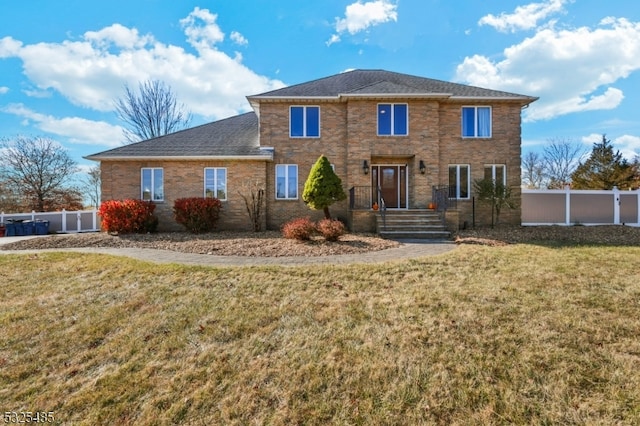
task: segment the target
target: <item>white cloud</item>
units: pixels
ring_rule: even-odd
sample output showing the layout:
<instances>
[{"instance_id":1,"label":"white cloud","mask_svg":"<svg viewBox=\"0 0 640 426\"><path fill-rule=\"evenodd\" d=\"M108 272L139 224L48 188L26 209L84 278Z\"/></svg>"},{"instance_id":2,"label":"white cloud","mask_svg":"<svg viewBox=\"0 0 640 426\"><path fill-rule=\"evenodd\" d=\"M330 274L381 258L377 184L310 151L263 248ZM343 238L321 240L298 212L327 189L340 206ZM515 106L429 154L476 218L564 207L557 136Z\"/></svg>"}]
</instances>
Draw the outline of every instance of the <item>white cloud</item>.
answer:
<instances>
[{"instance_id":1,"label":"white cloud","mask_svg":"<svg viewBox=\"0 0 640 426\"><path fill-rule=\"evenodd\" d=\"M78 117L74 117L56 118L52 116L39 113L29 109L21 104L11 104L1 109L0 111L22 117L24 120L23 124L28 124L35 123L36 127L45 132L67 138L72 143L93 145L120 146L124 140L123 135L123 128L119 126L110 124L103 121L93 121Z\"/></svg>"},{"instance_id":2,"label":"white cloud","mask_svg":"<svg viewBox=\"0 0 640 426\"><path fill-rule=\"evenodd\" d=\"M569 0L547 0L549 1L538 3L533 3L523 6L518 6L513 13L509 14L504 12L497 16L490 14L481 18L478 23L480 25L488 25L502 32L514 32L518 30L528 30L536 27L539 21L547 18L548 16L562 11L564 6Z\"/></svg>"},{"instance_id":3,"label":"white cloud","mask_svg":"<svg viewBox=\"0 0 640 426\"><path fill-rule=\"evenodd\" d=\"M162 43L150 35L140 35L137 30L117 24L95 31L86 32L79 40L66 40L59 43L40 43L24 45L20 41L7 37L0 39L0 57L16 57L22 60L24 73L38 91L56 91L76 105L102 111L113 111L113 100L122 95L124 84L137 88L138 83L150 79L158 79L168 84L176 94L178 100L194 113L208 119L216 119L230 116L250 109L245 97L250 94L255 94L283 87L284 83L257 74L242 64L242 56L238 54L228 54L218 49L216 45L224 40L224 34L216 22L217 16L204 9L196 8L180 22L188 43L195 49L195 53L188 52L180 46Z\"/></svg>"},{"instance_id":4,"label":"white cloud","mask_svg":"<svg viewBox=\"0 0 640 426\"><path fill-rule=\"evenodd\" d=\"M10 57L17 56L22 46L21 42L14 39L8 36L0 39L0 58L6 58Z\"/></svg>"},{"instance_id":5,"label":"white cloud","mask_svg":"<svg viewBox=\"0 0 640 426\"><path fill-rule=\"evenodd\" d=\"M196 7L188 16L180 21L190 44L197 49L205 51L214 47L216 43L224 41L224 34L218 25L216 24L217 14L210 13L209 10Z\"/></svg>"},{"instance_id":6,"label":"white cloud","mask_svg":"<svg viewBox=\"0 0 640 426\"><path fill-rule=\"evenodd\" d=\"M230 39L239 45L248 45L248 40L240 33L236 31L232 31L230 35Z\"/></svg>"},{"instance_id":7,"label":"white cloud","mask_svg":"<svg viewBox=\"0 0 640 426\"><path fill-rule=\"evenodd\" d=\"M539 31L533 36L504 50L502 59L495 60L479 55L468 57L458 66L456 79L475 85L541 97L524 112L525 121L541 120L575 112L616 108L623 101L624 93L611 85L640 69L640 24L623 19L606 18L595 28L584 27L568 30L557 30L551 27Z\"/></svg>"},{"instance_id":8,"label":"white cloud","mask_svg":"<svg viewBox=\"0 0 640 426\"><path fill-rule=\"evenodd\" d=\"M388 0L376 0L364 3L359 0L355 3L346 6L344 18L336 18L336 25L335 23L336 34L332 35L327 45L340 41L340 35L346 32L352 35L365 30L370 27L392 21L397 22L397 5Z\"/></svg>"},{"instance_id":9,"label":"white cloud","mask_svg":"<svg viewBox=\"0 0 640 426\"><path fill-rule=\"evenodd\" d=\"M0 86L0 95L5 94L9 92L9 88L5 86Z\"/></svg>"},{"instance_id":10,"label":"white cloud","mask_svg":"<svg viewBox=\"0 0 640 426\"><path fill-rule=\"evenodd\" d=\"M612 140L612 143L615 148L619 150L623 157L632 162L637 156L640 156L640 137L636 136L628 135L623 135Z\"/></svg>"}]
</instances>

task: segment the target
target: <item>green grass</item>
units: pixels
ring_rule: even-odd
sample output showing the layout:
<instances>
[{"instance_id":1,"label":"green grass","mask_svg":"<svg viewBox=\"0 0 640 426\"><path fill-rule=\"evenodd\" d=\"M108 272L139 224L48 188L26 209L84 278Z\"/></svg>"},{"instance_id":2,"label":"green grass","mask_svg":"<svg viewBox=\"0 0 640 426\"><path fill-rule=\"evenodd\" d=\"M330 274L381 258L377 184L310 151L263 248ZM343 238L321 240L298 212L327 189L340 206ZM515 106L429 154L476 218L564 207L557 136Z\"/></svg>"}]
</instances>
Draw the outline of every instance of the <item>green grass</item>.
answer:
<instances>
[{"instance_id":1,"label":"green grass","mask_svg":"<svg viewBox=\"0 0 640 426\"><path fill-rule=\"evenodd\" d=\"M445 255L381 265L290 268L208 268L150 264L117 257L72 254L0 255L0 411L54 411L56 419L63 424L408 424L640 424L640 248L578 247L555 248L520 244L502 247L463 246Z\"/></svg>"}]
</instances>

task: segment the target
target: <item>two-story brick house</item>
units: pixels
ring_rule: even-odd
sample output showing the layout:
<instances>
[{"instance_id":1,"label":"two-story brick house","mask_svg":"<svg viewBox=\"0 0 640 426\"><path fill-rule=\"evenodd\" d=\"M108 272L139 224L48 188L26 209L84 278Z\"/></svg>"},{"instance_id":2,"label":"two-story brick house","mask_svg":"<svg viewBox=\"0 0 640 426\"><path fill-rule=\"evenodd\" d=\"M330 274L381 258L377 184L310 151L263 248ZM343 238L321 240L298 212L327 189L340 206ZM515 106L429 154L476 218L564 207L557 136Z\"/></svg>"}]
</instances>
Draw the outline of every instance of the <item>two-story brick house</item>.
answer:
<instances>
[{"instance_id":1,"label":"two-story brick house","mask_svg":"<svg viewBox=\"0 0 640 426\"><path fill-rule=\"evenodd\" d=\"M383 200L388 210L426 209L431 200L433 186L448 186L448 196L455 199L460 223L472 221L473 180L488 177L502 180L511 187L516 198L520 195L521 131L521 110L538 98L379 70L356 70L248 97L252 112L92 155L86 158L101 162L102 199L142 198L156 201L161 229L180 229L172 218L173 200L183 197L218 196L224 203L220 229L250 229L250 223L241 194L248 183L257 184L266 190L265 226L275 230L291 218L308 216L319 218L323 213L311 211L301 199L302 189L311 167L321 154L328 157L351 199L331 206L332 215L347 221L353 230L374 231L372 204ZM503 221L520 223L520 209L503 213Z\"/></svg>"}]
</instances>

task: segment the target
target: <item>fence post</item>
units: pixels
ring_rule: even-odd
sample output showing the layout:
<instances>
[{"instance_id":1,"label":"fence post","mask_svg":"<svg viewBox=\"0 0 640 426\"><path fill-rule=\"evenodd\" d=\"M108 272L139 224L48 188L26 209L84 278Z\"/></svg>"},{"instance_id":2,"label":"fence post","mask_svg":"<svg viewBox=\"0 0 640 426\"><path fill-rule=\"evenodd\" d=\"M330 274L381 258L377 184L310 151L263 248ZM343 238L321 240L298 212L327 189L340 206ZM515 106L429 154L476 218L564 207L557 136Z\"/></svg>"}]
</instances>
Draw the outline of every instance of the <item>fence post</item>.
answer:
<instances>
[{"instance_id":1,"label":"fence post","mask_svg":"<svg viewBox=\"0 0 640 426\"><path fill-rule=\"evenodd\" d=\"M95 209L93 209L92 214L92 221L93 229L91 230L96 231L97 229L97 210Z\"/></svg>"},{"instance_id":2,"label":"fence post","mask_svg":"<svg viewBox=\"0 0 640 426\"><path fill-rule=\"evenodd\" d=\"M35 221L35 210L32 210L31 215L31 220L34 221Z\"/></svg>"},{"instance_id":3,"label":"fence post","mask_svg":"<svg viewBox=\"0 0 640 426\"><path fill-rule=\"evenodd\" d=\"M65 233L67 232L66 225L66 210L64 209L62 209L62 221L61 226L62 224L62 228L61 232L63 233Z\"/></svg>"},{"instance_id":4,"label":"fence post","mask_svg":"<svg viewBox=\"0 0 640 426\"><path fill-rule=\"evenodd\" d=\"M564 188L565 190L565 225L569 225L571 224L570 220L571 200L571 194L570 185L566 184Z\"/></svg>"},{"instance_id":5,"label":"fence post","mask_svg":"<svg viewBox=\"0 0 640 426\"><path fill-rule=\"evenodd\" d=\"M619 225L620 223L620 192L617 186L614 186L613 189L614 214L614 225Z\"/></svg>"},{"instance_id":6,"label":"fence post","mask_svg":"<svg viewBox=\"0 0 640 426\"><path fill-rule=\"evenodd\" d=\"M638 189L634 192L636 192L637 208L637 222L636 222L640 227L640 189Z\"/></svg>"},{"instance_id":7,"label":"fence post","mask_svg":"<svg viewBox=\"0 0 640 426\"><path fill-rule=\"evenodd\" d=\"M77 226L76 231L81 233L82 229L81 213L79 210L76 214L77 224L76 224Z\"/></svg>"}]
</instances>

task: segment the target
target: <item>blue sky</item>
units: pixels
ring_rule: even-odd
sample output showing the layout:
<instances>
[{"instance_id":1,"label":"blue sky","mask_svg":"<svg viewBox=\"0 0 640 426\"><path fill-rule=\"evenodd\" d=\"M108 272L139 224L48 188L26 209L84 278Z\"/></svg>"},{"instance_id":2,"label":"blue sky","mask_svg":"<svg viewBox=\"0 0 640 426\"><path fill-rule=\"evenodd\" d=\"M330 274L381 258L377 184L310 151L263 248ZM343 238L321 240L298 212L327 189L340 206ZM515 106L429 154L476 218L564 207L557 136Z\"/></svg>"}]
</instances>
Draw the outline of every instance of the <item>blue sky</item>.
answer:
<instances>
[{"instance_id":1,"label":"blue sky","mask_svg":"<svg viewBox=\"0 0 640 426\"><path fill-rule=\"evenodd\" d=\"M640 7L635 0L542 0L533 2L506 0L330 0L314 1L284 0L139 0L96 2L81 0L33 0L26 2L0 2L0 139L18 136L47 136L61 143L82 166L95 165L81 157L120 145L125 140L112 101L122 95L125 83L137 88L138 82L156 78L169 84L180 100L193 114L193 126L248 111L246 96L339 73L349 69L382 69L541 97L523 113L523 151L540 151L547 140L560 138L584 143L587 150L605 134L629 160L640 153Z\"/></svg>"}]
</instances>

